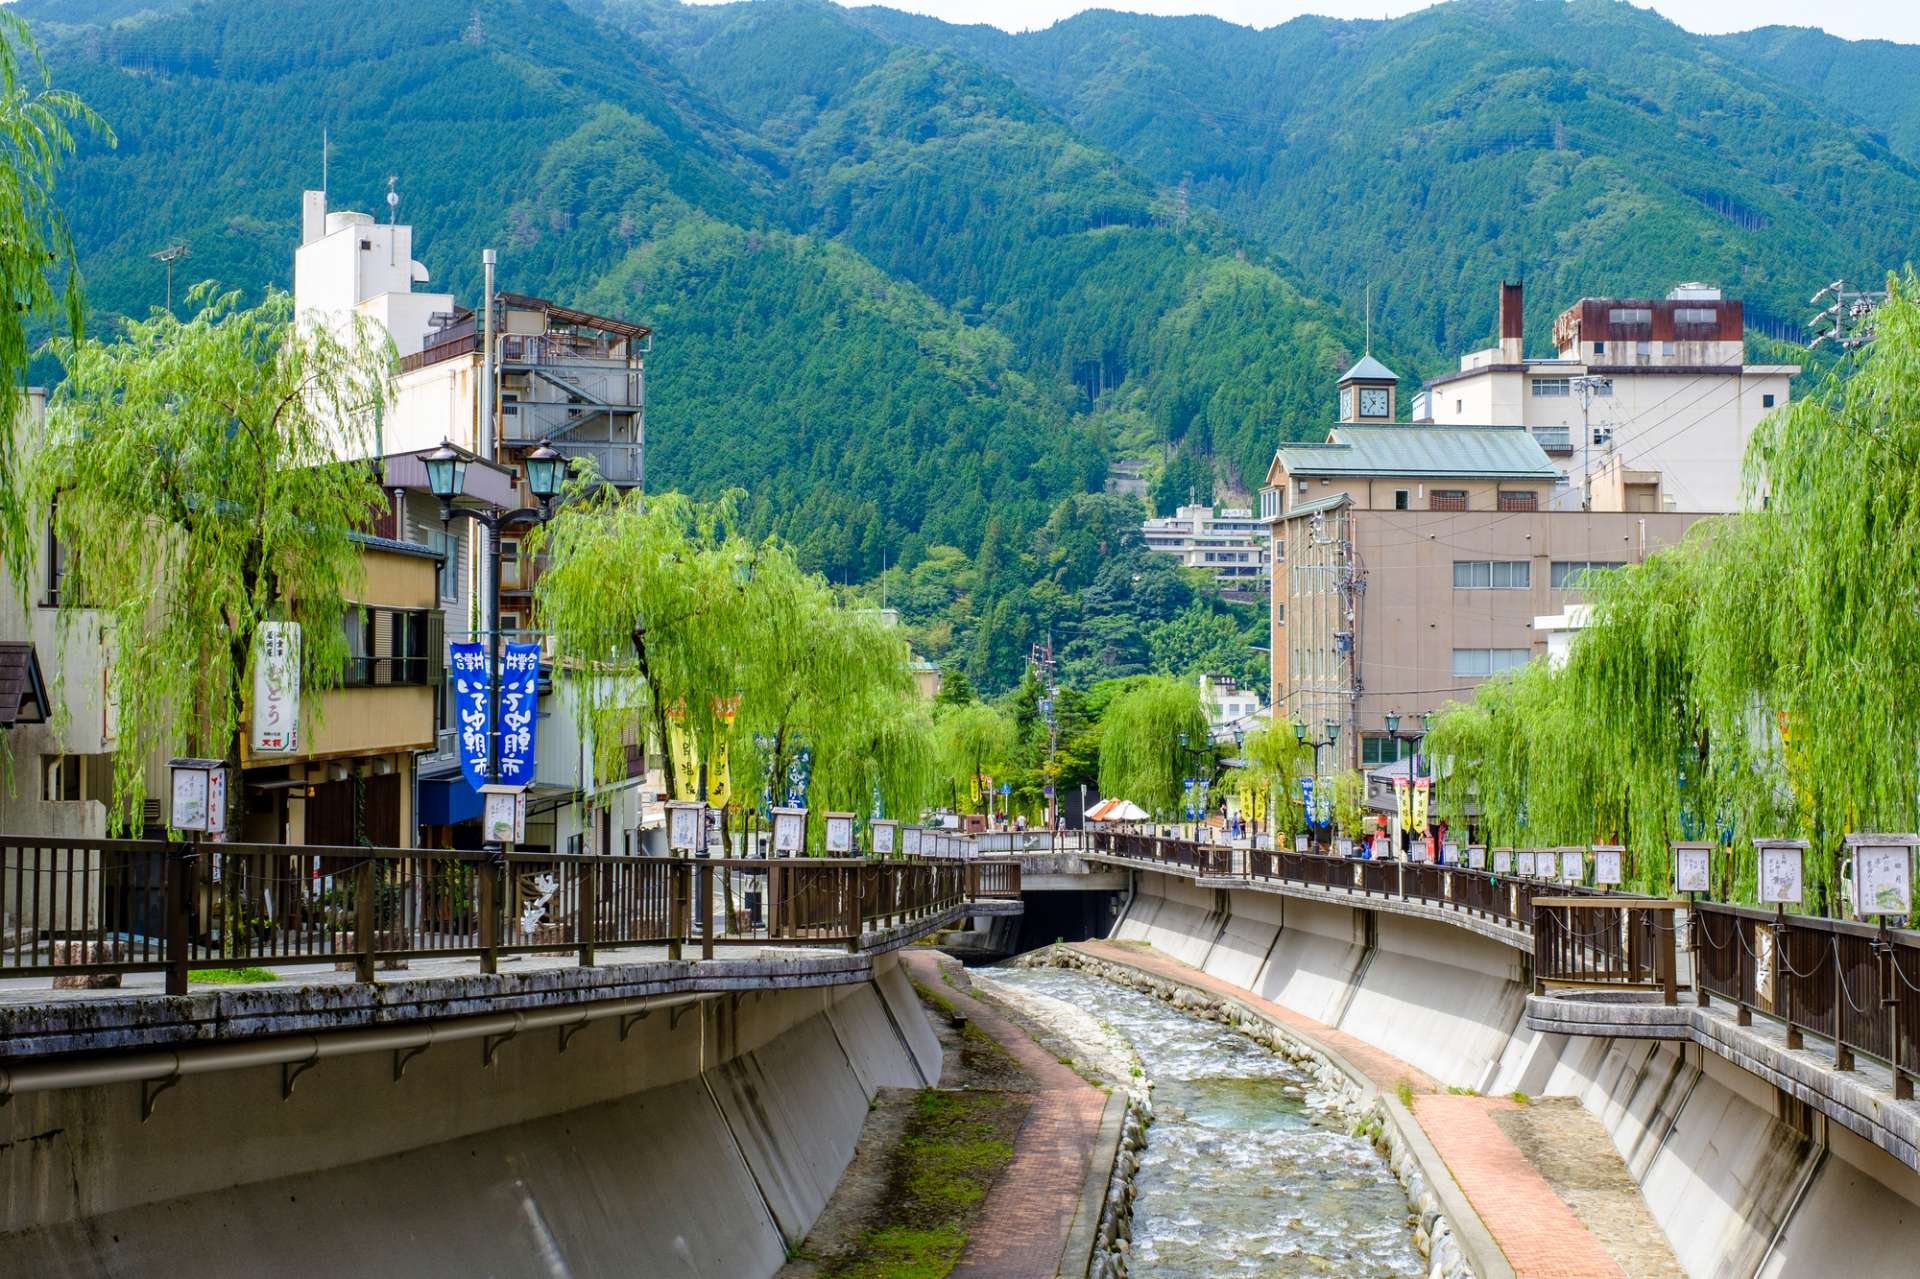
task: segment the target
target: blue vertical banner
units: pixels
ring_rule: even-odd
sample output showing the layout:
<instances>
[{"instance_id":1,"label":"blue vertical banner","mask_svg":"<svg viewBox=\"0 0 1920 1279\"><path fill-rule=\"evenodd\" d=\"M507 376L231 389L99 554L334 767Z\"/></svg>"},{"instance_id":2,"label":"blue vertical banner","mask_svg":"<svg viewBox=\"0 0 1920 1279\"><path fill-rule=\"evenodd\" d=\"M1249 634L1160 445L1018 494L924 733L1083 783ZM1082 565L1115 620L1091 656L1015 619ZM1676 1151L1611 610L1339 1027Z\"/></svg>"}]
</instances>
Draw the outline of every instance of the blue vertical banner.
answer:
<instances>
[{"instance_id":1,"label":"blue vertical banner","mask_svg":"<svg viewBox=\"0 0 1920 1279\"><path fill-rule=\"evenodd\" d=\"M540 645L536 643L509 643L505 647L501 685L500 725L500 782L505 785L522 786L533 784L535 775L535 723L537 704Z\"/></svg>"},{"instance_id":2,"label":"blue vertical banner","mask_svg":"<svg viewBox=\"0 0 1920 1279\"><path fill-rule=\"evenodd\" d=\"M454 713L461 769L469 784L477 790L487 782L487 752L489 675L484 647L478 642L451 642L449 646L450 673L453 681Z\"/></svg>"},{"instance_id":3,"label":"blue vertical banner","mask_svg":"<svg viewBox=\"0 0 1920 1279\"><path fill-rule=\"evenodd\" d=\"M807 796L810 785L812 755L810 747L802 745L795 750L788 764L785 779L785 807L802 808L807 807Z\"/></svg>"}]
</instances>

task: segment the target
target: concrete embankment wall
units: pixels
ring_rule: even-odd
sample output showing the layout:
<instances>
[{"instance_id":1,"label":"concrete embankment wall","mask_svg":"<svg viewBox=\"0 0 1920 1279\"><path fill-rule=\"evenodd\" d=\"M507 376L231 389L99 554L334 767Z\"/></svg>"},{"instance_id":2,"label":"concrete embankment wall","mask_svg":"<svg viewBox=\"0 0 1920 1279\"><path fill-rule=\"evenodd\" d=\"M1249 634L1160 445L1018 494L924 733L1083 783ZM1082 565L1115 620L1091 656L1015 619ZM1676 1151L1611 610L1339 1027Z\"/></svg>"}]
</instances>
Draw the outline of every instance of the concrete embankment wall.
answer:
<instances>
[{"instance_id":1,"label":"concrete embankment wall","mask_svg":"<svg viewBox=\"0 0 1920 1279\"><path fill-rule=\"evenodd\" d=\"M849 1160L876 1089L930 1084L940 1072L940 1048L894 956L879 957L871 983L719 997L687 1008L676 1024L665 1010L632 1024L624 1041L612 1020L583 1028L561 1053L554 1031L503 1042L485 1069L478 1041L436 1046L409 1063L397 1082L392 1052L329 1058L301 1076L285 1100L280 1066L189 1076L158 1097L151 1119L141 1122L138 1084L21 1095L0 1113L0 1275L44 1277L186 1273L212 1277L283 1273L426 1276L627 1274L715 1279L772 1275L821 1210Z\"/></svg>"},{"instance_id":2,"label":"concrete embankment wall","mask_svg":"<svg viewBox=\"0 0 1920 1279\"><path fill-rule=\"evenodd\" d=\"M1602 1120L1682 1264L1693 1276L1906 1275L1920 1254L1920 1174L1730 1061L1694 1044L1538 1034L1524 1025L1528 959L1520 950L1451 923L1251 890L1202 888L1177 877L1142 871L1112 937L1143 942L1219 978L1385 1050L1445 1084L1492 1094L1571 1095Z\"/></svg>"}]
</instances>

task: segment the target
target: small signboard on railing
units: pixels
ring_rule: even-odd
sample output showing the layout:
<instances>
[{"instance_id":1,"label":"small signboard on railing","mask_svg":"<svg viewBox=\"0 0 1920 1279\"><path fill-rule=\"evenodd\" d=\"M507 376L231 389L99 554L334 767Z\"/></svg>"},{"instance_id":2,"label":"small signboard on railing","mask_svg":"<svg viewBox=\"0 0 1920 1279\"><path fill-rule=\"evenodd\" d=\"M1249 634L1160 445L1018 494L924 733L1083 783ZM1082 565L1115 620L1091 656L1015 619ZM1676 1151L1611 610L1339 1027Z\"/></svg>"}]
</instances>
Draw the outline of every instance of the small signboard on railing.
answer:
<instances>
[{"instance_id":1,"label":"small signboard on railing","mask_svg":"<svg viewBox=\"0 0 1920 1279\"><path fill-rule=\"evenodd\" d=\"M1608 886L1617 885L1623 882L1623 856L1624 850L1621 846L1605 845L1596 845L1593 850L1594 858L1594 883L1599 886Z\"/></svg>"},{"instance_id":2,"label":"small signboard on railing","mask_svg":"<svg viewBox=\"0 0 1920 1279\"><path fill-rule=\"evenodd\" d=\"M1336 855L1342 858L1349 858L1353 856L1353 840L1343 836L1335 839L1335 849Z\"/></svg>"},{"instance_id":3,"label":"small signboard on railing","mask_svg":"<svg viewBox=\"0 0 1920 1279\"><path fill-rule=\"evenodd\" d=\"M1560 852L1560 877L1564 883L1578 883L1584 878L1585 862L1583 851L1577 848L1562 848Z\"/></svg>"},{"instance_id":4,"label":"small signboard on railing","mask_svg":"<svg viewBox=\"0 0 1920 1279\"><path fill-rule=\"evenodd\" d=\"M804 850L807 809L803 807L791 808L776 808L772 810L773 822L773 845L775 854L779 856L801 856Z\"/></svg>"},{"instance_id":5,"label":"small signboard on railing","mask_svg":"<svg viewBox=\"0 0 1920 1279\"><path fill-rule=\"evenodd\" d=\"M1711 843L1677 842L1672 845L1673 889L1674 893L1693 892L1706 893L1710 891Z\"/></svg>"},{"instance_id":6,"label":"small signboard on railing","mask_svg":"<svg viewBox=\"0 0 1920 1279\"><path fill-rule=\"evenodd\" d=\"M1804 897L1804 857L1809 845L1806 840L1755 840L1758 864L1758 901L1770 903L1797 903Z\"/></svg>"},{"instance_id":7,"label":"small signboard on railing","mask_svg":"<svg viewBox=\"0 0 1920 1279\"><path fill-rule=\"evenodd\" d=\"M876 819L869 822L871 836L872 852L876 857L891 857L896 851L898 824L897 820Z\"/></svg>"},{"instance_id":8,"label":"small signboard on railing","mask_svg":"<svg viewBox=\"0 0 1920 1279\"><path fill-rule=\"evenodd\" d=\"M829 812L824 815L824 843L827 854L845 856L852 852L854 816L851 812Z\"/></svg>"},{"instance_id":9,"label":"small signboard on railing","mask_svg":"<svg viewBox=\"0 0 1920 1279\"><path fill-rule=\"evenodd\" d=\"M923 833L920 827L914 826L908 826L901 832L902 852L909 857L918 857L923 855Z\"/></svg>"},{"instance_id":10,"label":"small signboard on railing","mask_svg":"<svg viewBox=\"0 0 1920 1279\"><path fill-rule=\"evenodd\" d=\"M1888 834L1860 833L1846 835L1845 844L1851 856L1851 901L1854 914L1862 918L1890 915L1905 917L1913 911L1913 850L1920 837L1913 834Z\"/></svg>"},{"instance_id":11,"label":"small signboard on railing","mask_svg":"<svg viewBox=\"0 0 1920 1279\"><path fill-rule=\"evenodd\" d=\"M1465 863L1468 868L1474 870L1484 870L1486 866L1486 855L1487 851L1484 846L1470 845L1465 850Z\"/></svg>"},{"instance_id":12,"label":"small signboard on railing","mask_svg":"<svg viewBox=\"0 0 1920 1279\"><path fill-rule=\"evenodd\" d=\"M1514 858L1514 853L1512 849L1501 848L1493 850L1491 856L1493 872L1497 874L1513 874Z\"/></svg>"},{"instance_id":13,"label":"small signboard on railing","mask_svg":"<svg viewBox=\"0 0 1920 1279\"><path fill-rule=\"evenodd\" d=\"M1535 876L1537 861L1537 854L1531 850L1522 850L1517 853L1517 869L1516 873L1520 876L1530 878Z\"/></svg>"},{"instance_id":14,"label":"small signboard on railing","mask_svg":"<svg viewBox=\"0 0 1920 1279\"><path fill-rule=\"evenodd\" d=\"M1441 861L1443 865L1456 866L1461 865L1461 848L1457 842L1449 840L1442 844Z\"/></svg>"}]
</instances>

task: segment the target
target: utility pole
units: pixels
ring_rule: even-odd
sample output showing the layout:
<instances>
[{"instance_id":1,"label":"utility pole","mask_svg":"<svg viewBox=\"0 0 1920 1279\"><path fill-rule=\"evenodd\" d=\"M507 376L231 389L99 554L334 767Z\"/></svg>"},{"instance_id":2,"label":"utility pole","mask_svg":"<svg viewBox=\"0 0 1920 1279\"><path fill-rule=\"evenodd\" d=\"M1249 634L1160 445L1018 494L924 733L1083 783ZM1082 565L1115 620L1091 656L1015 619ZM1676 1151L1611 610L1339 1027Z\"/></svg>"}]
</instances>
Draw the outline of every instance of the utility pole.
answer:
<instances>
[{"instance_id":1,"label":"utility pole","mask_svg":"<svg viewBox=\"0 0 1920 1279\"><path fill-rule=\"evenodd\" d=\"M1596 395L1610 395L1612 391L1612 379L1604 376L1584 375L1570 379L1570 386L1580 398L1582 410L1582 475L1583 487L1582 510L1591 511L1591 468L1590 453L1593 440L1590 418L1590 404Z\"/></svg>"},{"instance_id":2,"label":"utility pole","mask_svg":"<svg viewBox=\"0 0 1920 1279\"><path fill-rule=\"evenodd\" d=\"M163 263L165 267L166 281L166 309L171 315L171 287L174 261L189 255L189 247L182 241L169 246L150 255L150 257Z\"/></svg>"},{"instance_id":3,"label":"utility pole","mask_svg":"<svg viewBox=\"0 0 1920 1279\"><path fill-rule=\"evenodd\" d=\"M1045 695L1039 705L1048 727L1049 739L1047 762L1045 767L1046 827L1051 832L1057 823L1057 795L1055 763L1059 731L1057 711L1058 688L1055 679L1056 663L1053 653L1050 629L1044 643L1031 646L1030 659L1045 690Z\"/></svg>"},{"instance_id":4,"label":"utility pole","mask_svg":"<svg viewBox=\"0 0 1920 1279\"><path fill-rule=\"evenodd\" d=\"M1843 277L1819 290L1809 300L1816 305L1831 296L1832 302L1814 315L1805 326L1814 332L1807 345L1810 350L1830 339L1842 350L1854 350L1875 338L1875 328L1872 318L1877 307L1888 299L1885 291L1852 290Z\"/></svg>"}]
</instances>

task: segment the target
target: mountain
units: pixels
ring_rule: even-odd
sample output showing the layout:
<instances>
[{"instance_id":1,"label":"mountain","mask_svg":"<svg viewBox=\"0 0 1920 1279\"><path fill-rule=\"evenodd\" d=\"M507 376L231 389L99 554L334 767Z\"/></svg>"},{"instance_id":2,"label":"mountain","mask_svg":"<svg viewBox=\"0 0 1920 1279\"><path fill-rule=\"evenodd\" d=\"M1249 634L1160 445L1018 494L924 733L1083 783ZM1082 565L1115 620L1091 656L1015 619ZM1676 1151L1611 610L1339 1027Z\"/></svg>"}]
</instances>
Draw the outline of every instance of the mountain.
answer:
<instances>
[{"instance_id":1,"label":"mountain","mask_svg":"<svg viewBox=\"0 0 1920 1279\"><path fill-rule=\"evenodd\" d=\"M1052 633L1075 678L1207 665L1258 670L1259 612L1215 603L1137 544L1138 505L1096 497L1115 459L1145 461L1155 507L1253 490L1277 441L1324 432L1336 376L1366 345L1359 301L1373 287L1373 351L1414 383L1491 339L1496 281L1524 275L1536 352L1555 312L1584 293L1660 293L1681 279L1711 279L1747 301L1750 325L1790 338L1812 290L1842 272L1862 278L1912 257L1920 179L1897 126L1898 63L1888 63L1876 116L1830 104L1858 48L1819 61L1790 39L1701 39L1629 5L1598 0L1460 0L1388 22L1302 18L1262 32L1213 20L1092 12L1027 35L810 0L684 6L669 0L284 0L269 22L242 0L21 0L60 84L80 92L118 131L119 147L85 146L63 187L99 319L161 302L160 246L188 243L185 275L249 289L288 281L300 189L319 184L323 129L334 205L380 209L391 177L437 285L472 299L484 245L501 249L503 286L649 322L649 479L702 494L743 486L755 530L781 534L837 583L872 583L882 568L922 650L999 689L1017 680L1029 645Z\"/></svg>"},{"instance_id":2,"label":"mountain","mask_svg":"<svg viewBox=\"0 0 1920 1279\"><path fill-rule=\"evenodd\" d=\"M1772 26L1741 33L1710 37L1709 44L1721 54L1771 76L1846 117L1862 122L1883 144L1910 161L1920 163L1920 47L1881 40L1845 40L1811 28Z\"/></svg>"},{"instance_id":3,"label":"mountain","mask_svg":"<svg viewBox=\"0 0 1920 1279\"><path fill-rule=\"evenodd\" d=\"M1095 11L1022 36L941 24L884 10L859 10L860 20L893 39L948 48L1001 69L1090 139L1221 214L1235 231L1290 261L1313 287L1351 302L1372 282L1381 323L1411 350L1447 360L1493 333L1498 278L1527 278L1529 331L1542 354L1553 314L1585 293L1660 294L1680 280L1708 279L1747 299L1749 326L1777 337L1798 337L1807 294L1839 273L1870 276L1898 266L1914 253L1920 170L1869 131L1653 13L1616 0L1457 0L1387 22L1304 17L1260 32L1209 18L1164 19Z\"/></svg>"}]
</instances>

